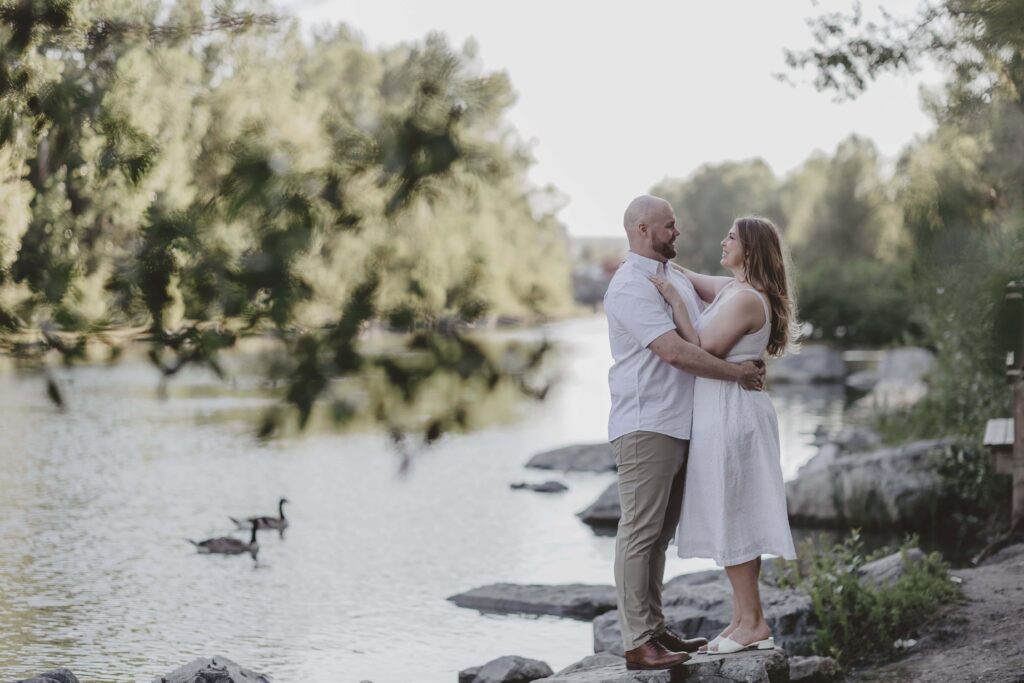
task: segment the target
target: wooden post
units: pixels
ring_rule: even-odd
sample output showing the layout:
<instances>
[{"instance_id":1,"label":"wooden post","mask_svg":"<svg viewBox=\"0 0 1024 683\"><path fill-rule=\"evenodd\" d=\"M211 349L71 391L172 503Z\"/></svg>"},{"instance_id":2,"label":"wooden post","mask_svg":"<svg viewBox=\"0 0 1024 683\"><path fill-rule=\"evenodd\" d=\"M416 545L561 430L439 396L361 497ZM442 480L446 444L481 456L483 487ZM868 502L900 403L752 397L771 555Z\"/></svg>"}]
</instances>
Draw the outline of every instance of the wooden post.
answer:
<instances>
[{"instance_id":1,"label":"wooden post","mask_svg":"<svg viewBox=\"0 0 1024 683\"><path fill-rule=\"evenodd\" d=\"M1014 398L1013 417L1014 429L1013 462L1012 470L1013 482L1011 528L1020 529L1024 519L1024 281L1008 283L1006 290L1006 298L1017 327L1015 331L1016 343L1008 356L1007 365L1007 378L1011 386Z\"/></svg>"},{"instance_id":2,"label":"wooden post","mask_svg":"<svg viewBox=\"0 0 1024 683\"><path fill-rule=\"evenodd\" d=\"M1014 440L1013 463L1013 482L1011 528L1021 528L1021 524L1024 523L1024 378L1018 377L1015 383L1014 390Z\"/></svg>"}]
</instances>

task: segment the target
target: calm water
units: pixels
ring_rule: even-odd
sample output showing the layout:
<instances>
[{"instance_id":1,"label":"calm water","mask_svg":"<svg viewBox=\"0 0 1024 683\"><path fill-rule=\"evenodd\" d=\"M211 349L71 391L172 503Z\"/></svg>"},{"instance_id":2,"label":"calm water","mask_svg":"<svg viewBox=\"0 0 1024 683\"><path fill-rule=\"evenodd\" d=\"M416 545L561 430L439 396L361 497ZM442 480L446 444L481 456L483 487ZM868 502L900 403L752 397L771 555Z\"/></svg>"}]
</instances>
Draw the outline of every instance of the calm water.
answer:
<instances>
[{"instance_id":1,"label":"calm water","mask_svg":"<svg viewBox=\"0 0 1024 683\"><path fill-rule=\"evenodd\" d=\"M596 536L575 517L614 479L614 474L553 474L521 467L534 452L567 444L603 440L608 404L606 373L610 364L604 320L596 318L561 323L527 334L559 341L561 383L543 404L524 402L506 424L448 438L416 459L408 475L398 474L396 457L382 438L371 434L315 434L261 445L253 438L254 412L266 399L197 371L173 383L168 400L158 398L156 373L144 362L126 361L115 367L80 367L60 372L71 410L59 414L48 401L38 372L0 370L0 681L67 665L84 681L148 681L198 656L221 654L282 681L453 682L458 670L510 653L546 660L556 670L593 652L590 623L545 617L487 616L453 606L445 597L486 583L612 582L613 538ZM783 433L783 469L788 479L813 452L808 435L819 423L834 428L841 422L842 389L817 388L810 394L772 392ZM231 530L227 515L272 514L281 495L293 501L287 512L293 524L284 539L262 532L260 558L198 556L184 538L204 538ZM509 489L510 481L563 480L571 490L556 497ZM667 575L707 568L711 563L670 558Z\"/></svg>"}]
</instances>

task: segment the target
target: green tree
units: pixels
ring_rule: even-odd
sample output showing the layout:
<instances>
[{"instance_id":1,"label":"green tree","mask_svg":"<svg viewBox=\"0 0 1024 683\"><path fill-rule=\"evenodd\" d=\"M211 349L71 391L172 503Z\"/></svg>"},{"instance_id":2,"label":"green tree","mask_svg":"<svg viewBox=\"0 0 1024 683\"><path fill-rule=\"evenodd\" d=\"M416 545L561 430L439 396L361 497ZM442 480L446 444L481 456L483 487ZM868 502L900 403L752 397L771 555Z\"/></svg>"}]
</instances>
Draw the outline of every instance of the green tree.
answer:
<instances>
[{"instance_id":1,"label":"green tree","mask_svg":"<svg viewBox=\"0 0 1024 683\"><path fill-rule=\"evenodd\" d=\"M651 189L651 193L667 199L674 207L680 232L678 261L700 272L716 273L720 271L721 241L736 218L743 215L759 214L780 222L782 218L778 192L779 183L766 163L759 159L747 161L704 165L686 180L666 179Z\"/></svg>"},{"instance_id":2,"label":"green tree","mask_svg":"<svg viewBox=\"0 0 1024 683\"><path fill-rule=\"evenodd\" d=\"M827 259L838 263L848 259L880 259L891 262L897 259L900 216L893 197L889 196L887 179L881 173L881 162L874 144L857 136L851 136L839 144L831 157L820 155L811 158L785 181L781 190L783 209L786 215L787 239L795 257L801 262Z\"/></svg>"},{"instance_id":3,"label":"green tree","mask_svg":"<svg viewBox=\"0 0 1024 683\"><path fill-rule=\"evenodd\" d=\"M319 402L340 422L362 411L394 432L419 431L427 442L467 423L480 396L508 387L540 396L546 390L530 382L545 350L521 347L497 354L460 328L488 314L542 315L566 309L568 276L563 230L550 213L537 213L524 176L531 161L502 117L515 98L505 75L481 73L471 45L457 53L441 37L372 53L344 27L327 31L306 44L293 20L253 12L240 5L206 14L195 0L173 4L26 0L0 5L0 162L7 171L0 185L12 208L0 224L0 348L9 353L42 356L55 349L70 361L96 340L117 348L116 335L147 342L153 362L167 378L192 362L220 372L219 353L244 335L268 335L281 350L272 372L282 383L282 406L268 413L260 431L269 435L293 417L304 426ZM365 326L382 319L410 332L401 349L369 351L359 341ZM430 401L442 390L449 400Z\"/></svg>"}]
</instances>

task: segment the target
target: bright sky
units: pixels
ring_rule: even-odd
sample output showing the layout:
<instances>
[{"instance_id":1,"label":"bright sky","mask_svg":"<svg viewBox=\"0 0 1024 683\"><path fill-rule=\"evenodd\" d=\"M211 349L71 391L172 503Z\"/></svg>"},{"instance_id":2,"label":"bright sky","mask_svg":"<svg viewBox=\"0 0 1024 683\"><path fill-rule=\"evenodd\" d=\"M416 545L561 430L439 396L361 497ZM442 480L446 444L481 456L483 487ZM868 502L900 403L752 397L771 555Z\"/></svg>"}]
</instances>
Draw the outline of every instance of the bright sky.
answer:
<instances>
[{"instance_id":1,"label":"bright sky","mask_svg":"<svg viewBox=\"0 0 1024 683\"><path fill-rule=\"evenodd\" d=\"M520 98L507 117L531 147L537 162L529 177L539 186L551 183L568 196L570 204L558 214L572 235L619 235L625 204L666 176L685 177L704 163L762 157L780 175L796 167L815 150L830 151L851 132L873 139L885 156L895 157L903 146L932 127L920 106L919 85L938 82L938 75L887 77L853 103L837 104L808 84L794 87L777 81L772 74L784 71L783 47L798 48L812 43L805 18L829 10L848 10L852 3L838 0L722 0L698 2L635 0L607 4L580 0L429 0L294 0L280 3L301 18L305 29L319 24L344 22L361 33L371 48L420 39L431 31L441 31L456 47L475 37L485 69L507 71ZM899 16L911 14L919 0L888 0L885 8Z\"/></svg>"}]
</instances>

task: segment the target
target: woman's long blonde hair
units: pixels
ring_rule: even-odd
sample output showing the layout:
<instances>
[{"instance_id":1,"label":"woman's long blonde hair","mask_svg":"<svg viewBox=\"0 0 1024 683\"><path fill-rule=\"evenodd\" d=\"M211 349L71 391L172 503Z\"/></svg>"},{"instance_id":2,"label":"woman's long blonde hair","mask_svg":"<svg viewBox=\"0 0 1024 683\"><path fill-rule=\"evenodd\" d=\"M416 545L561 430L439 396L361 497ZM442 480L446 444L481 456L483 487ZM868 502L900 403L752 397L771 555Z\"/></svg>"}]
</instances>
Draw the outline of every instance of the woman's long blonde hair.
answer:
<instances>
[{"instance_id":1,"label":"woman's long blonde hair","mask_svg":"<svg viewBox=\"0 0 1024 683\"><path fill-rule=\"evenodd\" d=\"M789 351L797 351L800 328L797 318L796 295L790 276L788 251L784 247L777 227L768 219L756 216L746 216L737 219L734 224L744 251L744 268L747 282L767 295L771 314L771 332L767 347L769 356L778 357Z\"/></svg>"}]
</instances>

